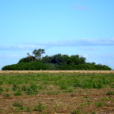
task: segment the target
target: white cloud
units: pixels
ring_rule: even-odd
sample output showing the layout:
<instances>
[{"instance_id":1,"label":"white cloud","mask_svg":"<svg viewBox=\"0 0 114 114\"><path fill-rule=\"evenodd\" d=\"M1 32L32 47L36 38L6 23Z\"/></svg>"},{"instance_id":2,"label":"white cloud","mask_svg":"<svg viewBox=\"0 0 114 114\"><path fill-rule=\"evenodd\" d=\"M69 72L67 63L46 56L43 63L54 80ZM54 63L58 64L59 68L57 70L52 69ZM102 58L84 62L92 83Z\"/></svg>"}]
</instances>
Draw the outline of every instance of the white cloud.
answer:
<instances>
[{"instance_id":1,"label":"white cloud","mask_svg":"<svg viewBox=\"0 0 114 114\"><path fill-rule=\"evenodd\" d=\"M22 55L14 54L2 54L4 55L0 55L0 58L5 58L3 59L10 58L20 58L21 56Z\"/></svg>"},{"instance_id":2,"label":"white cloud","mask_svg":"<svg viewBox=\"0 0 114 114\"><path fill-rule=\"evenodd\" d=\"M30 42L32 43L28 42L25 42L25 43L12 46L0 46L0 50L11 50L9 51L14 50L23 50L32 49L45 48L43 49L47 48L56 47L62 47L60 46L65 47L69 46L74 47L80 46L84 47L87 46L85 47L90 46L114 46L114 38L110 38L112 39L85 39L69 40L58 41L46 42Z\"/></svg>"}]
</instances>

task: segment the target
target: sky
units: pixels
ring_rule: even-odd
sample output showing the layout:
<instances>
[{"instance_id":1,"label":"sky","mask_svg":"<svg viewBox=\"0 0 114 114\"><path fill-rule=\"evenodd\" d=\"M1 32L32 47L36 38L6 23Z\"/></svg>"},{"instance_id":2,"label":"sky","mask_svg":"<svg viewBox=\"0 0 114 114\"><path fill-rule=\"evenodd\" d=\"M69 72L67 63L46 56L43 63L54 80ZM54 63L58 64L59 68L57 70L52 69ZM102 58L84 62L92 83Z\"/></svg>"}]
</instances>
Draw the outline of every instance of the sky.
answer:
<instances>
[{"instance_id":1,"label":"sky","mask_svg":"<svg viewBox=\"0 0 114 114\"><path fill-rule=\"evenodd\" d=\"M94 62L97 64L107 65L113 69L114 69L114 52L113 54L114 46L114 0L0 0L0 69L6 65L16 64L21 58L27 57L27 53L30 53L32 55L33 50L41 48L45 50L45 55L49 55L51 56L59 53L62 54L66 54L70 56L73 55L77 55L77 54L81 56L86 57L86 62Z\"/></svg>"}]
</instances>

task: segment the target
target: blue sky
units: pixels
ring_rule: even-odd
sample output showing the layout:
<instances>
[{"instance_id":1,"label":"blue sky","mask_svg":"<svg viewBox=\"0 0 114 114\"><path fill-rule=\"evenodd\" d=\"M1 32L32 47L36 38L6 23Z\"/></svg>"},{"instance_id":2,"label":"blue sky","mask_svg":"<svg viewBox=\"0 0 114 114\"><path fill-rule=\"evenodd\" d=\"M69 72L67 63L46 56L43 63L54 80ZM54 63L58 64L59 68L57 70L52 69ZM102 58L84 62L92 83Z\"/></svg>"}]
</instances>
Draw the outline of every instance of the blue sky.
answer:
<instances>
[{"instance_id":1,"label":"blue sky","mask_svg":"<svg viewBox=\"0 0 114 114\"><path fill-rule=\"evenodd\" d=\"M75 55L77 54L86 57L86 62L95 62L99 64L107 65L114 69L114 52L113 54L114 45L114 0L94 0L96 1L90 0L0 0L0 40L1 38L0 45L0 70L4 65L15 64L23 57L27 57L27 53L32 54L33 50L41 48L45 49L46 53L45 55L52 55L60 53L62 54Z\"/></svg>"}]
</instances>

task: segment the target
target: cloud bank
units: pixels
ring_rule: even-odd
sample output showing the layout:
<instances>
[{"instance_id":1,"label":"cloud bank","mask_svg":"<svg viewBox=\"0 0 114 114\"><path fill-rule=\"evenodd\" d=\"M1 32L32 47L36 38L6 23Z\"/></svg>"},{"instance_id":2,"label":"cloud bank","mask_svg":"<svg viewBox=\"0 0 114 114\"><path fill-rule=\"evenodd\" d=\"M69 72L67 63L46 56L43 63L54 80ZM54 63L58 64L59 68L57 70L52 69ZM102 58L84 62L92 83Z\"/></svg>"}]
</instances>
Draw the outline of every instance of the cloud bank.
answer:
<instances>
[{"instance_id":1,"label":"cloud bank","mask_svg":"<svg viewBox=\"0 0 114 114\"><path fill-rule=\"evenodd\" d=\"M57 41L47 42L26 42L21 44L10 46L0 46L0 50L21 50L34 49L42 48L46 49L44 48L59 47L63 47L72 46L70 47L79 46L84 46L82 47L87 46L114 46L114 38L110 38L112 39L86 39L70 40Z\"/></svg>"}]
</instances>

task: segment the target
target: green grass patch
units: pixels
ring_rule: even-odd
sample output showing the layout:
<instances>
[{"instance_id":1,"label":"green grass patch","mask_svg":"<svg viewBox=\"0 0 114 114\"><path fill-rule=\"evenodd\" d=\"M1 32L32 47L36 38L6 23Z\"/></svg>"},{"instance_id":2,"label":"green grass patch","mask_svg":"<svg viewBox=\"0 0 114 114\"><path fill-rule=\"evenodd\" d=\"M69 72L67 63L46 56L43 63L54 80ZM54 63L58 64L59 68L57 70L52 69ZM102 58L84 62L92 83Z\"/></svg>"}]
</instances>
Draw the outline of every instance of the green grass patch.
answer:
<instances>
[{"instance_id":1,"label":"green grass patch","mask_svg":"<svg viewBox=\"0 0 114 114\"><path fill-rule=\"evenodd\" d=\"M6 98L10 98L11 96L11 94L7 93L6 92L3 96Z\"/></svg>"},{"instance_id":2,"label":"green grass patch","mask_svg":"<svg viewBox=\"0 0 114 114\"><path fill-rule=\"evenodd\" d=\"M32 73L28 74L0 74L0 80L1 84L0 89L0 93L1 95L6 88L7 93L8 92L11 90L15 92L13 93L16 95L20 94L20 96L22 92L27 93L29 95L35 95L46 90L48 90L48 84L49 86L51 85L53 86L52 90L54 90L54 86L56 89L56 87L58 88L57 91L61 91L71 93L75 91L75 89L80 88L87 89L91 89L95 88L96 89L100 89L105 87L109 87L111 88L114 82L113 74L94 74L74 73L41 73L39 74ZM4 88L2 87L6 87L3 85L8 85L8 87Z\"/></svg>"},{"instance_id":3,"label":"green grass patch","mask_svg":"<svg viewBox=\"0 0 114 114\"><path fill-rule=\"evenodd\" d=\"M15 102L14 104L13 102L13 106L19 109L19 110L23 110L24 109L23 104L19 102Z\"/></svg>"},{"instance_id":4,"label":"green grass patch","mask_svg":"<svg viewBox=\"0 0 114 114\"><path fill-rule=\"evenodd\" d=\"M106 95L114 95L114 91L108 91Z\"/></svg>"},{"instance_id":5,"label":"green grass patch","mask_svg":"<svg viewBox=\"0 0 114 114\"><path fill-rule=\"evenodd\" d=\"M22 91L17 91L13 94L16 96L21 96L22 95Z\"/></svg>"},{"instance_id":6,"label":"green grass patch","mask_svg":"<svg viewBox=\"0 0 114 114\"><path fill-rule=\"evenodd\" d=\"M104 105L104 103L100 101L96 103L96 107L103 107Z\"/></svg>"},{"instance_id":7,"label":"green grass patch","mask_svg":"<svg viewBox=\"0 0 114 114\"><path fill-rule=\"evenodd\" d=\"M34 109L32 110L42 112L46 107L47 106L41 103L37 104L39 105L34 106Z\"/></svg>"}]
</instances>

